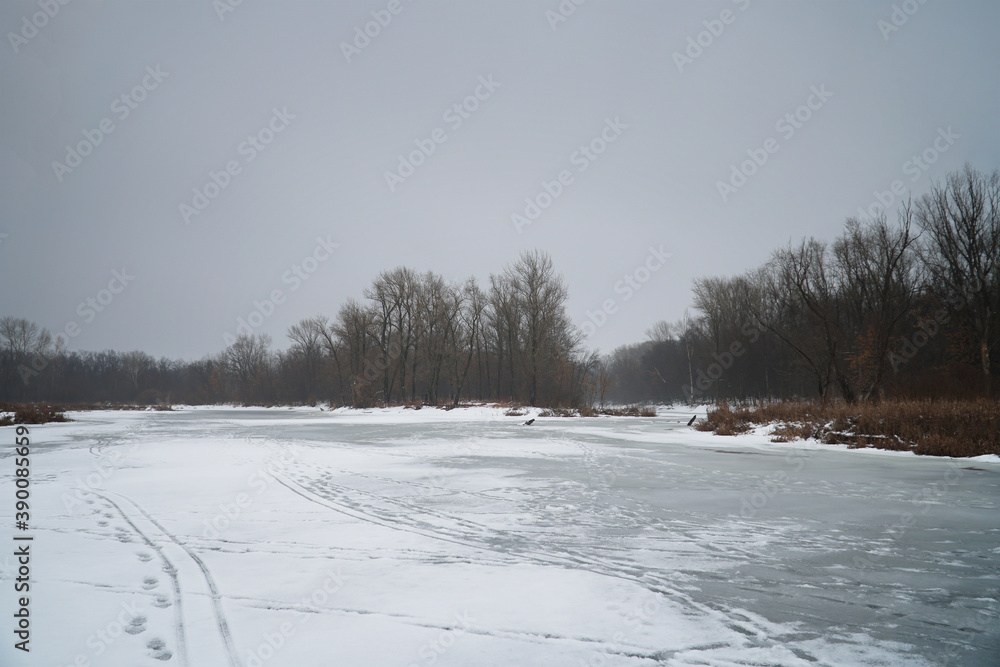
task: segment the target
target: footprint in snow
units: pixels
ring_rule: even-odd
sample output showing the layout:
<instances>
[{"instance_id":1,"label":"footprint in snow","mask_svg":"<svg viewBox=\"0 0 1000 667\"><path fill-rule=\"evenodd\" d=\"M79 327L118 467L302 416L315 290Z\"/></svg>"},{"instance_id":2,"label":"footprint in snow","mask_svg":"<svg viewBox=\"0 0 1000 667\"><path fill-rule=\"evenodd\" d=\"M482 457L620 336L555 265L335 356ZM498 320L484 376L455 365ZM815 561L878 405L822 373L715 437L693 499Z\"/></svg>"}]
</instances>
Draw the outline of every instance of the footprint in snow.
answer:
<instances>
[{"instance_id":1,"label":"footprint in snow","mask_svg":"<svg viewBox=\"0 0 1000 667\"><path fill-rule=\"evenodd\" d=\"M143 588L146 590L151 590L158 586L158 580L154 577L146 577L143 582Z\"/></svg>"},{"instance_id":2,"label":"footprint in snow","mask_svg":"<svg viewBox=\"0 0 1000 667\"><path fill-rule=\"evenodd\" d=\"M137 616L132 618L128 625L124 628L127 633L134 635L139 634L145 631L147 619L143 616Z\"/></svg>"},{"instance_id":3,"label":"footprint in snow","mask_svg":"<svg viewBox=\"0 0 1000 667\"><path fill-rule=\"evenodd\" d=\"M101 520L97 522L99 526L104 527L108 526L108 521L105 520Z\"/></svg>"},{"instance_id":4,"label":"footprint in snow","mask_svg":"<svg viewBox=\"0 0 1000 667\"><path fill-rule=\"evenodd\" d=\"M171 602L164 596L157 596L154 602L153 601L153 606L160 608L166 608L171 606Z\"/></svg>"},{"instance_id":5,"label":"footprint in snow","mask_svg":"<svg viewBox=\"0 0 1000 667\"><path fill-rule=\"evenodd\" d=\"M168 660L172 657L172 653L165 648L165 643L161 640L157 638L153 638L147 643L147 647L153 651L152 657L156 659L164 661Z\"/></svg>"},{"instance_id":6,"label":"footprint in snow","mask_svg":"<svg viewBox=\"0 0 1000 667\"><path fill-rule=\"evenodd\" d=\"M137 552L137 556L141 562L148 562L153 559L152 555L147 552Z\"/></svg>"}]
</instances>

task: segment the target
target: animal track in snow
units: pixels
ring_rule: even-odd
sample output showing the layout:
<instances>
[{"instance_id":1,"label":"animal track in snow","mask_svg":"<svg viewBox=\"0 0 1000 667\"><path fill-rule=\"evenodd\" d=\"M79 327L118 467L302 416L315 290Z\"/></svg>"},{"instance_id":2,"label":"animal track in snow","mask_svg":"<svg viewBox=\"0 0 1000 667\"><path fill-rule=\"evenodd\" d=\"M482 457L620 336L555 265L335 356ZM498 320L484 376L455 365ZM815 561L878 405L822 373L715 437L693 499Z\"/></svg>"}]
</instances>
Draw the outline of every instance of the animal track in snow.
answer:
<instances>
[{"instance_id":1,"label":"animal track in snow","mask_svg":"<svg viewBox=\"0 0 1000 667\"><path fill-rule=\"evenodd\" d=\"M167 649L165 644L161 639L155 638L147 642L147 647L153 652L152 657L159 660L164 661L168 660L172 657L172 653Z\"/></svg>"},{"instance_id":2,"label":"animal track in snow","mask_svg":"<svg viewBox=\"0 0 1000 667\"><path fill-rule=\"evenodd\" d=\"M147 620L145 616L134 616L125 628L126 632L133 635L140 634L146 630L146 624Z\"/></svg>"}]
</instances>

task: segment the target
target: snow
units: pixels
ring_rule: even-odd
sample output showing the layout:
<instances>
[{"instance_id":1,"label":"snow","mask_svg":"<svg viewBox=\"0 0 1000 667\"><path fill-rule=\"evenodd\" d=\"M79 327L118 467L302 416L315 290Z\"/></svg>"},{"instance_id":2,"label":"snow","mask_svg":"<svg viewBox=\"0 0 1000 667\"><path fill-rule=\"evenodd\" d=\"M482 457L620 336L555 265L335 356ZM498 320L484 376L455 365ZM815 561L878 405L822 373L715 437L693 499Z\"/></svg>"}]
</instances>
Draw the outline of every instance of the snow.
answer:
<instances>
[{"instance_id":1,"label":"snow","mask_svg":"<svg viewBox=\"0 0 1000 667\"><path fill-rule=\"evenodd\" d=\"M731 439L686 428L691 412L662 410L657 418L505 416L503 408L328 410L312 408L184 408L169 412L71 412L74 422L32 427L32 653L13 650L11 619L5 624L0 665L382 666L517 665L994 665L1000 652L1000 523L1000 458L942 459L805 442L771 443L766 429ZM13 526L12 427L1 428L0 524ZM4 618L12 619L16 563L0 557Z\"/></svg>"}]
</instances>

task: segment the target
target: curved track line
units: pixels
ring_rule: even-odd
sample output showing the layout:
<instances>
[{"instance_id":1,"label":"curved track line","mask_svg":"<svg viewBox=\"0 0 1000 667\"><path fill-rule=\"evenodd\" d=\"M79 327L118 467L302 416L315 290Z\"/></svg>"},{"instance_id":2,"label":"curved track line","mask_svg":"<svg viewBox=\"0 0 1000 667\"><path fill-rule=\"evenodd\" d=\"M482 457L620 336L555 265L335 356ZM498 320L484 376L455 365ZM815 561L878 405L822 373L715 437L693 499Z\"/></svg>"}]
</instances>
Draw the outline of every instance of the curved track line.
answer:
<instances>
[{"instance_id":1,"label":"curved track line","mask_svg":"<svg viewBox=\"0 0 1000 667\"><path fill-rule=\"evenodd\" d=\"M142 515L154 525L169 539L185 551L190 558L197 564L203 575L210 591L218 628L225 644L231 667L241 667L228 623L221 605L221 595L215 582L209 570L202 560L190 549L140 506L125 496L116 493L116 495L131 503Z\"/></svg>"},{"instance_id":2,"label":"curved track line","mask_svg":"<svg viewBox=\"0 0 1000 667\"><path fill-rule=\"evenodd\" d=\"M579 569L635 583L647 589L717 620L729 629L758 646L767 647L773 643L766 638L769 634L766 628L731 609L697 601L687 594L672 587L665 577L614 559L601 558L578 553L571 549L559 548L559 553L548 553L522 545L515 553L501 552L508 557L522 558L534 563ZM274 475L276 480L290 490L309 501L350 517L392 529L411 533L437 540L447 542L482 551L498 553L497 546L480 536L463 535L453 536L436 532L433 526L425 529L390 520L341 503L301 487L298 482ZM817 657L809 655L818 664L824 664Z\"/></svg>"},{"instance_id":3,"label":"curved track line","mask_svg":"<svg viewBox=\"0 0 1000 667\"><path fill-rule=\"evenodd\" d=\"M164 565L163 570L168 573L171 578L174 592L175 616L175 635L177 647L177 651L181 658L181 664L188 665L186 642L183 624L182 598L179 580L176 569L163 552L161 548L150 539L144 532L140 530L119 505L102 493L90 491L110 504L120 513L122 517L143 540L151 548L158 554Z\"/></svg>"},{"instance_id":4,"label":"curved track line","mask_svg":"<svg viewBox=\"0 0 1000 667\"><path fill-rule=\"evenodd\" d=\"M350 517L363 521L376 524L386 528L408 532L432 539L448 542L467 548L482 549L481 546L464 542L434 533L392 522L355 510L344 508L333 501L319 496L303 488L299 485L278 475L273 475L274 479L294 493L309 501Z\"/></svg>"}]
</instances>

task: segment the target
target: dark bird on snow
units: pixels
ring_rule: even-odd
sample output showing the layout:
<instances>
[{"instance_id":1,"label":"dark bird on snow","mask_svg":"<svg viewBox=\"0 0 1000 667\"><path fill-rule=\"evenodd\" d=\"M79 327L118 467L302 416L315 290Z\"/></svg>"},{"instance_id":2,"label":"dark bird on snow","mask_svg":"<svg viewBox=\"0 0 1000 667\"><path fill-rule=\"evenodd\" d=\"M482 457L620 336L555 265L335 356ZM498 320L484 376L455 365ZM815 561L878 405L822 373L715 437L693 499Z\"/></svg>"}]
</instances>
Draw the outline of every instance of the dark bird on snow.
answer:
<instances>
[{"instance_id":1,"label":"dark bird on snow","mask_svg":"<svg viewBox=\"0 0 1000 667\"><path fill-rule=\"evenodd\" d=\"M687 426L691 426L694 422L696 420L697 416L696 415L692 417L687 424Z\"/></svg>"},{"instance_id":2,"label":"dark bird on snow","mask_svg":"<svg viewBox=\"0 0 1000 667\"><path fill-rule=\"evenodd\" d=\"M524 425L530 425L536 420L533 418L531 419L530 419L525 422L524 421Z\"/></svg>"}]
</instances>

